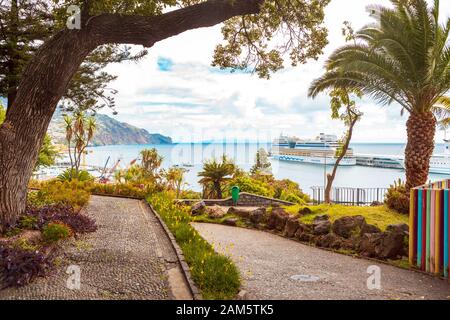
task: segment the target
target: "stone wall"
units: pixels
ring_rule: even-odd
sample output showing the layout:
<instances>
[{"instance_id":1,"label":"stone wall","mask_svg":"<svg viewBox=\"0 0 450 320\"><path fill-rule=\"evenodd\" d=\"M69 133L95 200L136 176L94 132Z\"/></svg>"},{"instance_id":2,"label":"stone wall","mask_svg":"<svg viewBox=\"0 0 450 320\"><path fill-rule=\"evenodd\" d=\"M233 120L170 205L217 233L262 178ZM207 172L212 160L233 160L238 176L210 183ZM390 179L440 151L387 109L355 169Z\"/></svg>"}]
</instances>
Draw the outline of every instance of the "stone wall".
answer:
<instances>
[{"instance_id":1,"label":"stone wall","mask_svg":"<svg viewBox=\"0 0 450 320\"><path fill-rule=\"evenodd\" d=\"M246 207L257 207L282 206L287 206L294 205L294 203L289 202L277 199L270 198L252 194L243 192L241 192L237 206ZM216 205L229 207L234 205L231 196L230 198L219 200L221 199L207 199L203 200L207 206L212 206ZM178 201L188 205L191 205L201 200L178 200Z\"/></svg>"}]
</instances>

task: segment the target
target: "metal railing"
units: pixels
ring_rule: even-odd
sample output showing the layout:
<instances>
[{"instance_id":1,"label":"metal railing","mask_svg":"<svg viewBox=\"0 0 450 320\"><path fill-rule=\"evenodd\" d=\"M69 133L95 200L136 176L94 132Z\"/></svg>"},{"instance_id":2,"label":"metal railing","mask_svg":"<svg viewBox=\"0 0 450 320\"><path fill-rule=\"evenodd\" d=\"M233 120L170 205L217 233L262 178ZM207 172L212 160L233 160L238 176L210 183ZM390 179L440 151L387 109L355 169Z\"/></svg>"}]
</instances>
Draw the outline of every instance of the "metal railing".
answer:
<instances>
[{"instance_id":1,"label":"metal railing","mask_svg":"<svg viewBox=\"0 0 450 320\"><path fill-rule=\"evenodd\" d=\"M336 187L331 189L331 199L332 203L353 206L367 206L371 205L375 203L383 203L385 195L388 189L386 188L360 188L340 187ZM312 187L313 193L313 204L320 204L325 202L324 187L320 187Z\"/></svg>"}]
</instances>

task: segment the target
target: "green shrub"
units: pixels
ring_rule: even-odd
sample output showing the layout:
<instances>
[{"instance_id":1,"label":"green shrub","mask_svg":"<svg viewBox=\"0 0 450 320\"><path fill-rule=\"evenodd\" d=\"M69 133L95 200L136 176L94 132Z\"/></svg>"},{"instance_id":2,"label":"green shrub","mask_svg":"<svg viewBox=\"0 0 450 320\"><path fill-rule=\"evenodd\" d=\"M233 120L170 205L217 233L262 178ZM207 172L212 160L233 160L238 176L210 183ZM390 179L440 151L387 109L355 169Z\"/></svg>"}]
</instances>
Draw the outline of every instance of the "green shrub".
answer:
<instances>
[{"instance_id":1,"label":"green shrub","mask_svg":"<svg viewBox=\"0 0 450 320\"><path fill-rule=\"evenodd\" d=\"M23 231L21 228L17 227L14 227L6 230L3 235L8 238L13 237L19 234Z\"/></svg>"},{"instance_id":2,"label":"green shrub","mask_svg":"<svg viewBox=\"0 0 450 320\"><path fill-rule=\"evenodd\" d=\"M45 242L50 243L55 243L59 241L60 240L66 239L72 236L74 234L73 233L69 226L61 222L56 221L50 223L43 227L42 231L42 235Z\"/></svg>"},{"instance_id":3,"label":"green shrub","mask_svg":"<svg viewBox=\"0 0 450 320\"><path fill-rule=\"evenodd\" d=\"M94 180L94 178L89 172L85 170L80 170L77 175L75 171L75 169L68 168L58 176L58 180L63 181L61 182L76 180L80 182L90 181Z\"/></svg>"},{"instance_id":4,"label":"green shrub","mask_svg":"<svg viewBox=\"0 0 450 320\"><path fill-rule=\"evenodd\" d=\"M385 199L385 203L387 206L389 208L403 214L409 214L410 200L408 193L406 189L405 183L400 180L395 182L391 185L386 194Z\"/></svg>"},{"instance_id":5,"label":"green shrub","mask_svg":"<svg viewBox=\"0 0 450 320\"><path fill-rule=\"evenodd\" d=\"M276 180L273 175L263 174L265 175L258 174L252 175L242 174L229 181L224 190L224 196L227 197L231 195L231 186L238 186L241 192L246 192L262 196L274 198L300 204L305 204L311 202L310 197L301 190L298 184L288 179L280 180Z\"/></svg>"},{"instance_id":6,"label":"green shrub","mask_svg":"<svg viewBox=\"0 0 450 320\"><path fill-rule=\"evenodd\" d=\"M24 215L25 216L21 216L19 220L19 226L21 229L30 230L34 230L38 229L38 222L39 224L38 218L34 216Z\"/></svg>"},{"instance_id":7,"label":"green shrub","mask_svg":"<svg viewBox=\"0 0 450 320\"><path fill-rule=\"evenodd\" d=\"M50 180L40 185L40 190L36 192L30 192L28 198L29 204L36 206L60 204L71 206L77 211L87 204L90 198L90 193L86 189L85 183L75 180L62 182L58 180Z\"/></svg>"},{"instance_id":8,"label":"green shrub","mask_svg":"<svg viewBox=\"0 0 450 320\"><path fill-rule=\"evenodd\" d=\"M120 184L106 184L94 183L88 185L88 189L92 194L105 195L119 196L132 197L136 198L145 199L153 190L152 186L148 185L137 186L130 184L118 183Z\"/></svg>"},{"instance_id":9,"label":"green shrub","mask_svg":"<svg viewBox=\"0 0 450 320\"><path fill-rule=\"evenodd\" d=\"M36 245L31 244L25 239L17 239L13 244L13 248L26 251L36 251L40 248Z\"/></svg>"},{"instance_id":10,"label":"green shrub","mask_svg":"<svg viewBox=\"0 0 450 320\"><path fill-rule=\"evenodd\" d=\"M46 205L45 201L40 195L38 191L31 191L28 193L27 200L27 204L34 207L41 207L45 205Z\"/></svg>"},{"instance_id":11,"label":"green shrub","mask_svg":"<svg viewBox=\"0 0 450 320\"><path fill-rule=\"evenodd\" d=\"M182 190L179 197L181 199L201 199L202 195L200 192L196 192L191 190Z\"/></svg>"},{"instance_id":12,"label":"green shrub","mask_svg":"<svg viewBox=\"0 0 450 320\"><path fill-rule=\"evenodd\" d=\"M226 256L216 253L211 245L201 237L195 229L190 226L191 217L187 207L178 205L173 202L174 198L167 193L158 193L149 197L148 200L159 214L175 237L177 242L182 250L185 258L190 268L193 279L200 290L205 299L233 299L238 292L240 285L240 278L239 271L231 260Z\"/></svg>"},{"instance_id":13,"label":"green shrub","mask_svg":"<svg viewBox=\"0 0 450 320\"><path fill-rule=\"evenodd\" d=\"M290 202L302 205L305 205L306 203L304 199L303 199L299 196L293 193L285 192L287 191L282 191L280 196L279 199L281 200Z\"/></svg>"},{"instance_id":14,"label":"green shrub","mask_svg":"<svg viewBox=\"0 0 450 320\"><path fill-rule=\"evenodd\" d=\"M243 175L231 180L227 187L225 191L225 196L231 196L231 188L234 186L238 186L241 192L245 192L254 194L267 197L272 197L273 195L269 190L267 184L263 182L246 175Z\"/></svg>"}]
</instances>

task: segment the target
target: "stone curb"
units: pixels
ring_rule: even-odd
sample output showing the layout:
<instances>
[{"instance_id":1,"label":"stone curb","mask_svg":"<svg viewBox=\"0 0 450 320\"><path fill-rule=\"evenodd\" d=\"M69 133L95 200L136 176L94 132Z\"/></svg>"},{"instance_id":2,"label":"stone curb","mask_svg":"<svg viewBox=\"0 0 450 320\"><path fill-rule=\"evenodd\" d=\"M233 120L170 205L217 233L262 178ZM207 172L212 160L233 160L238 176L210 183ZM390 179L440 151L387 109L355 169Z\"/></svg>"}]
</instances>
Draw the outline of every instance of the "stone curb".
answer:
<instances>
[{"instance_id":1,"label":"stone curb","mask_svg":"<svg viewBox=\"0 0 450 320\"><path fill-rule=\"evenodd\" d=\"M154 208L146 201L142 200L156 217L167 235L171 243L173 248L175 251L182 270L184 276L188 285L194 300L204 300L199 290L192 279L189 267L180 248L175 239L173 235L168 228L160 216Z\"/></svg>"}]
</instances>

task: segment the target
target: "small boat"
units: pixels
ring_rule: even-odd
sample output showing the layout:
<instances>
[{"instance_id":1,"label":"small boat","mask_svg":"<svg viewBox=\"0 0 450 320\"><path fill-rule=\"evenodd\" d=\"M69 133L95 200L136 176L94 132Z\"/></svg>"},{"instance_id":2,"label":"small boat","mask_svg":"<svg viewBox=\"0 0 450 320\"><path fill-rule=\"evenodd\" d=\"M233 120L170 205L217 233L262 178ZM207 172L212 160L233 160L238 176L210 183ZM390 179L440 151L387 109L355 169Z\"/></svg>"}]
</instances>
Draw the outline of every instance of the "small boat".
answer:
<instances>
[{"instance_id":1,"label":"small boat","mask_svg":"<svg viewBox=\"0 0 450 320\"><path fill-rule=\"evenodd\" d=\"M189 168L194 167L194 165L190 163L183 163L182 166L184 167L188 167Z\"/></svg>"}]
</instances>

